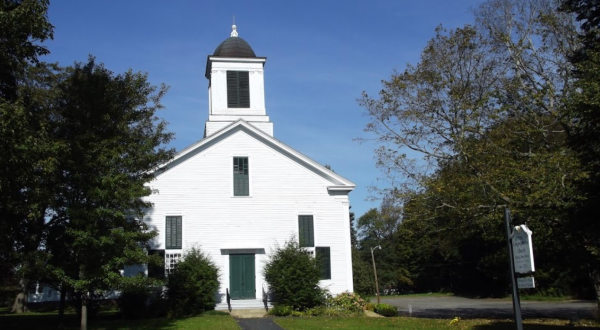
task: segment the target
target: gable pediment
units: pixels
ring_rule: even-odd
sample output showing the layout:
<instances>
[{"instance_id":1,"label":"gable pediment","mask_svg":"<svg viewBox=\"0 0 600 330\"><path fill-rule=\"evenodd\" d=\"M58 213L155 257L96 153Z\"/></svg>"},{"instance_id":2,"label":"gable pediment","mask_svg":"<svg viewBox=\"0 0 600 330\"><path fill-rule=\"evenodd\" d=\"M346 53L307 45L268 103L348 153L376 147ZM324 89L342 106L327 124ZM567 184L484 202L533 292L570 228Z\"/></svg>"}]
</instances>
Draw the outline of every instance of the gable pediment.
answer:
<instances>
[{"instance_id":1,"label":"gable pediment","mask_svg":"<svg viewBox=\"0 0 600 330\"><path fill-rule=\"evenodd\" d=\"M244 120L239 120L213 134L199 141L182 150L175 156L173 160L162 166L155 172L157 177L176 168L190 159L216 146L237 134L242 133L247 135L251 138L291 161L324 180L325 180L329 192L346 194L355 188L355 184L334 172L326 168L320 164L287 145L258 129Z\"/></svg>"}]
</instances>

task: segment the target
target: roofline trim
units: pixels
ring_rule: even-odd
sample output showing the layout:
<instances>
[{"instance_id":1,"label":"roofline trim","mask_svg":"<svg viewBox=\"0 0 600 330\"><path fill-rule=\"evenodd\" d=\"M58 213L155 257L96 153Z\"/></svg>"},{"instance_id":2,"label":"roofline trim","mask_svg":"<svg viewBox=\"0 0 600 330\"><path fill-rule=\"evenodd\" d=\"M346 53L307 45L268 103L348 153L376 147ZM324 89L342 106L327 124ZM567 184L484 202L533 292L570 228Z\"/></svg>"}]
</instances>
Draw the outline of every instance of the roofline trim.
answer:
<instances>
[{"instance_id":1,"label":"roofline trim","mask_svg":"<svg viewBox=\"0 0 600 330\"><path fill-rule=\"evenodd\" d=\"M266 64L267 57L254 57L250 58L232 57L224 57L220 56L208 55L207 60L205 74L205 78L210 80L210 71L211 65L213 61L226 62L237 62L258 63L262 63L264 68L265 62Z\"/></svg>"}]
</instances>

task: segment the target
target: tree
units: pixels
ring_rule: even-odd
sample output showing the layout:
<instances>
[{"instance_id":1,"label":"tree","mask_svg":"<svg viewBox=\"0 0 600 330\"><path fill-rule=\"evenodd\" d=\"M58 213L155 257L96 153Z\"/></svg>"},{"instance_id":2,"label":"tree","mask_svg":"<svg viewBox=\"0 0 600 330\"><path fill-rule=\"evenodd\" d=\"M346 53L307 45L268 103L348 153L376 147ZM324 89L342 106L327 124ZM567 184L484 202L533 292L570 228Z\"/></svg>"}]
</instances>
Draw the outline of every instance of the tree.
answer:
<instances>
[{"instance_id":1,"label":"tree","mask_svg":"<svg viewBox=\"0 0 600 330\"><path fill-rule=\"evenodd\" d=\"M562 9L576 14L581 27L579 38L581 45L572 55L570 59L575 67L574 74L577 79L575 84L578 92L573 94L569 104L570 113L576 123L570 142L578 157L589 174L589 178L578 186L585 199L573 211L571 231L575 233L574 238L579 247L579 253L575 255L582 266L582 272L589 274L594 286L596 298L600 311L600 250L597 243L600 239L600 228L596 217L600 211L600 139L597 134L600 128L600 2L596 0L583 1L579 0L563 0Z\"/></svg>"},{"instance_id":2,"label":"tree","mask_svg":"<svg viewBox=\"0 0 600 330\"><path fill-rule=\"evenodd\" d=\"M402 209L392 195L388 195L383 199L379 209L372 208L359 218L358 223L358 231L360 239L357 252L360 260L356 265L357 275L363 277L363 281L368 276L360 272L368 272L369 281L360 284L359 288L361 291L371 289L371 291L362 293L373 294L375 281L372 263L371 249L379 245L383 249L377 249L375 255L377 262L377 273L381 290L390 289L398 289L406 283L403 273L403 268L399 261L395 247L395 242L400 239L397 235L398 227L402 220Z\"/></svg>"},{"instance_id":3,"label":"tree","mask_svg":"<svg viewBox=\"0 0 600 330\"><path fill-rule=\"evenodd\" d=\"M50 113L35 93L28 93L23 88L23 82L31 81L27 76L32 65L38 62L38 57L47 53L47 49L38 43L52 37L52 27L47 18L48 1L40 0L1 0L0 5L0 155L0 230L4 233L0 245L0 273L9 276L2 281L15 281L19 276L23 298L17 306L15 312L25 311L29 277L35 272L43 258L38 251L39 244L43 237L42 231L47 204L48 186L45 178L53 165L52 159L54 143L45 139L47 132L44 123ZM43 79L36 83L45 84Z\"/></svg>"},{"instance_id":4,"label":"tree","mask_svg":"<svg viewBox=\"0 0 600 330\"><path fill-rule=\"evenodd\" d=\"M583 198L576 185L588 176L568 142L574 126L566 106L574 90L573 67L567 57L577 46L576 29L572 15L556 12L557 2L540 0L491 0L483 3L474 11L476 24L448 31L439 26L434 37L426 46L417 65L410 65L402 72L395 72L384 84L378 98L374 98L365 93L359 101L371 120L364 130L375 135L380 147L376 150L377 164L394 181L390 192L412 207L404 212L405 222L428 221L427 230L448 229L442 243L430 251L444 260L443 264L468 265L476 257L485 261L484 272L493 273L501 246L501 209L509 205L519 222L526 222L535 230L537 249L547 256L556 242L565 242L556 234L569 227L569 210ZM471 253L485 251L485 256ZM474 269L478 263L474 262L469 267Z\"/></svg>"},{"instance_id":5,"label":"tree","mask_svg":"<svg viewBox=\"0 0 600 330\"><path fill-rule=\"evenodd\" d=\"M293 308L291 309L303 310L317 306L322 304L324 298L322 290L319 288L319 284L321 273L317 258L313 258L304 248L300 247L297 241L292 239L282 247L276 247L270 258L263 270L265 279L269 286L270 290L274 295L276 304Z\"/></svg>"},{"instance_id":6,"label":"tree","mask_svg":"<svg viewBox=\"0 0 600 330\"><path fill-rule=\"evenodd\" d=\"M49 53L48 49L38 43L53 37L53 26L48 22L47 11L49 4L49 0L0 0L0 98L9 101L15 101L18 97L18 84L23 75L26 68L33 63L37 63L39 56Z\"/></svg>"},{"instance_id":7,"label":"tree","mask_svg":"<svg viewBox=\"0 0 600 330\"><path fill-rule=\"evenodd\" d=\"M186 316L198 314L204 311L213 310L216 304L215 297L218 291L219 285L219 270L212 260L199 249L194 247L185 254L183 261L179 262L173 273L169 275L167 283L167 295L171 311L171 315L182 316Z\"/></svg>"},{"instance_id":8,"label":"tree","mask_svg":"<svg viewBox=\"0 0 600 330\"><path fill-rule=\"evenodd\" d=\"M72 67L65 69L57 88L57 94L53 99L53 107L60 110L55 119L54 138L62 142L61 155L58 161L58 184L55 191L54 216L63 228L60 240L49 240L48 248L53 251L65 248L69 253L69 259L52 257L47 262L54 278L72 289L76 296L81 299L81 329L87 329L87 304L92 296L101 291L117 287L122 278L119 271L126 265L147 263L149 257L144 249L146 243L156 235L156 231L149 231L141 220L144 213L151 205L142 198L152 192L145 184L152 180L158 167L172 158L174 151L163 146L172 138L172 133L166 132L166 123L156 117L156 111L162 108L160 101L166 90L165 85L158 88L148 82L147 75L130 71L116 75L90 57L87 63L77 63Z\"/></svg>"}]
</instances>

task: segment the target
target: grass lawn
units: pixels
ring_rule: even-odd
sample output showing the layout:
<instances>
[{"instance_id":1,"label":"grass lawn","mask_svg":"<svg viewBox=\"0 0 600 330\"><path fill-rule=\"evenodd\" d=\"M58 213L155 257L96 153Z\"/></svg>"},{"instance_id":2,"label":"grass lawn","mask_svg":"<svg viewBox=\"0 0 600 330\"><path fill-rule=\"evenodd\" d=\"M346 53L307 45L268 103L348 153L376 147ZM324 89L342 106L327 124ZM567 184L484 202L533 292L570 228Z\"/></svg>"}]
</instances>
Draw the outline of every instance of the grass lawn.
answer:
<instances>
[{"instance_id":1,"label":"grass lawn","mask_svg":"<svg viewBox=\"0 0 600 330\"><path fill-rule=\"evenodd\" d=\"M450 329L473 330L514 330L515 326L513 320L488 320L484 319L466 320L462 320L450 326L450 320L438 319L428 319L401 317L387 318L369 318L365 317L343 318L313 317L311 318L278 318L274 321L287 330L328 330L333 329L356 330L384 330L391 329L414 330L437 330ZM572 327L568 325L568 321L562 320L550 320L526 320L524 323L524 330L555 330L580 328L581 327L588 330L596 329L600 330L600 323L592 321L579 321L576 327Z\"/></svg>"},{"instance_id":2,"label":"grass lawn","mask_svg":"<svg viewBox=\"0 0 600 330\"><path fill-rule=\"evenodd\" d=\"M113 313L100 314L94 319L88 321L88 329L93 330L124 330L128 329L145 330L165 330L188 329L192 330L199 329L239 330L240 328L232 317L228 315L203 315L195 317L185 318L175 318L171 319L165 318L134 320L124 320L119 318L117 314ZM8 314L0 315L0 329L5 330L52 330L57 329L58 323L56 313L26 313L24 314ZM79 329L79 321L74 314L65 315L64 329Z\"/></svg>"}]
</instances>

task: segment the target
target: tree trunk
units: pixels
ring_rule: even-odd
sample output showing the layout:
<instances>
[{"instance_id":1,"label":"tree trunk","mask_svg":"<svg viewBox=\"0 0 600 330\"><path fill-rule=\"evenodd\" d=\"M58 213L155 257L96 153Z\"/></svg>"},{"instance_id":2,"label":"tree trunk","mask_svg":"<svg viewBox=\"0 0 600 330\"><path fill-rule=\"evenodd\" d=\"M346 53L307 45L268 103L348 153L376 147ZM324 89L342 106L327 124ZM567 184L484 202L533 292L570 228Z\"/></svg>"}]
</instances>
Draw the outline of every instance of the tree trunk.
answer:
<instances>
[{"instance_id":1,"label":"tree trunk","mask_svg":"<svg viewBox=\"0 0 600 330\"><path fill-rule=\"evenodd\" d=\"M65 308L66 296L66 288L64 284L61 285L60 294L59 312L58 319L58 324L59 328L63 328L63 321Z\"/></svg>"},{"instance_id":2,"label":"tree trunk","mask_svg":"<svg viewBox=\"0 0 600 330\"><path fill-rule=\"evenodd\" d=\"M595 289L597 304L597 316L596 314L597 319L600 319L600 270L594 270L590 272L590 276Z\"/></svg>"},{"instance_id":3,"label":"tree trunk","mask_svg":"<svg viewBox=\"0 0 600 330\"><path fill-rule=\"evenodd\" d=\"M29 281L25 279L21 279L20 283L21 285L21 291L15 298L11 312L14 313L21 313L28 312L27 304L29 288Z\"/></svg>"},{"instance_id":4,"label":"tree trunk","mask_svg":"<svg viewBox=\"0 0 600 330\"><path fill-rule=\"evenodd\" d=\"M83 294L82 293L81 302L82 300L81 311L81 325L80 330L87 330L87 307L89 294L87 292Z\"/></svg>"}]
</instances>

